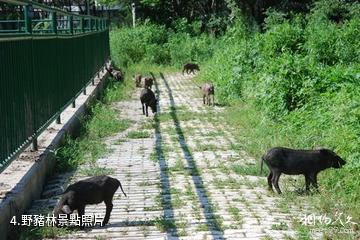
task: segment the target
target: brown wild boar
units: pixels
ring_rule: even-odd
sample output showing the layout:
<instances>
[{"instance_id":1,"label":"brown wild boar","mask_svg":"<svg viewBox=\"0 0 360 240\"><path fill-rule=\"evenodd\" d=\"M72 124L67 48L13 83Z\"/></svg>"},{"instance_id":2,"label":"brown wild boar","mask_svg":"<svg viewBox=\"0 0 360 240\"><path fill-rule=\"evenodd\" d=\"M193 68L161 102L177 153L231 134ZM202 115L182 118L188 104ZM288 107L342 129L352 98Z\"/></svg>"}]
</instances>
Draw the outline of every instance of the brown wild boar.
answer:
<instances>
[{"instance_id":1,"label":"brown wild boar","mask_svg":"<svg viewBox=\"0 0 360 240\"><path fill-rule=\"evenodd\" d=\"M136 87L141 87L141 85L142 75L140 74L136 74L134 77Z\"/></svg>"},{"instance_id":2,"label":"brown wild boar","mask_svg":"<svg viewBox=\"0 0 360 240\"><path fill-rule=\"evenodd\" d=\"M213 107L215 105L214 100L214 85L211 83L205 83L202 87L198 87L202 90L203 96L203 104L211 105L211 96L212 98L212 103Z\"/></svg>"}]
</instances>

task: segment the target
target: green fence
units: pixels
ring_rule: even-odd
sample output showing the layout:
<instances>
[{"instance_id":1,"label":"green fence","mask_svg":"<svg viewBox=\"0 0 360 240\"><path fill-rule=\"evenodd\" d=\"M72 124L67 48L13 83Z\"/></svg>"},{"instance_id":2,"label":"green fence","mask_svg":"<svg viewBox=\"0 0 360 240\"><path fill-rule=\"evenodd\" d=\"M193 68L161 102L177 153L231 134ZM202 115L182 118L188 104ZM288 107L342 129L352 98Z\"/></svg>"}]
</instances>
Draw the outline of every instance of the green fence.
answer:
<instances>
[{"instance_id":1,"label":"green fence","mask_svg":"<svg viewBox=\"0 0 360 240\"><path fill-rule=\"evenodd\" d=\"M59 116L61 111L75 99L104 64L109 55L109 47L108 30L104 20L87 16L82 17L76 16L82 23L79 31L74 31L73 21L74 17L57 10L51 9L53 28L50 32L42 31L36 32L32 30L32 21L24 14L24 27L15 33L0 33L0 145L0 172L4 169L19 152L33 142L40 133L46 127ZM55 13L60 13L68 17L69 24L62 24L62 29L53 29L60 25ZM22 3L25 10L28 6L26 1L14 1L18 4ZM84 23L86 18L91 26L87 30Z\"/></svg>"}]
</instances>

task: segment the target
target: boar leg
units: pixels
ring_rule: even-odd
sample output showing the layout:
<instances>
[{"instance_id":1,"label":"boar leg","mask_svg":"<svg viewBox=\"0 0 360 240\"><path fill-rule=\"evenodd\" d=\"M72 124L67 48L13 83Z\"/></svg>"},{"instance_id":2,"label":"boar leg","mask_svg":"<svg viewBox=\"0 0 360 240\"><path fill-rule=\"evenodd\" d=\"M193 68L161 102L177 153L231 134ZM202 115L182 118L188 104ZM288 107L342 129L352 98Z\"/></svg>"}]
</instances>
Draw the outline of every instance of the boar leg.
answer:
<instances>
[{"instance_id":1,"label":"boar leg","mask_svg":"<svg viewBox=\"0 0 360 240\"><path fill-rule=\"evenodd\" d=\"M206 97L204 93L203 95L203 104L205 104L205 97Z\"/></svg>"},{"instance_id":2,"label":"boar leg","mask_svg":"<svg viewBox=\"0 0 360 240\"><path fill-rule=\"evenodd\" d=\"M269 190L273 191L272 184L272 179L273 175L271 171L270 172L267 178L269 189Z\"/></svg>"},{"instance_id":3,"label":"boar leg","mask_svg":"<svg viewBox=\"0 0 360 240\"><path fill-rule=\"evenodd\" d=\"M146 107L146 117L148 117L148 106L147 103L145 109Z\"/></svg>"},{"instance_id":4,"label":"boar leg","mask_svg":"<svg viewBox=\"0 0 360 240\"><path fill-rule=\"evenodd\" d=\"M82 223L82 217L85 213L85 206L82 206L77 209L79 217L80 223L80 227L83 228L84 228L84 227Z\"/></svg>"},{"instance_id":5,"label":"boar leg","mask_svg":"<svg viewBox=\"0 0 360 240\"><path fill-rule=\"evenodd\" d=\"M310 189L310 178L308 174L305 174L306 189L306 191L309 191Z\"/></svg>"},{"instance_id":6,"label":"boar leg","mask_svg":"<svg viewBox=\"0 0 360 240\"><path fill-rule=\"evenodd\" d=\"M103 225L107 224L110 218L110 215L113 208L112 199L112 198L105 200L106 208L106 214L104 218Z\"/></svg>"},{"instance_id":7,"label":"boar leg","mask_svg":"<svg viewBox=\"0 0 360 240\"><path fill-rule=\"evenodd\" d=\"M274 171L273 174L272 182L275 188L279 195L280 193L281 195L281 191L278 184L281 173L282 172L276 171Z\"/></svg>"},{"instance_id":8,"label":"boar leg","mask_svg":"<svg viewBox=\"0 0 360 240\"><path fill-rule=\"evenodd\" d=\"M318 190L317 178L317 174L315 173L313 173L309 175L310 180L313 186Z\"/></svg>"},{"instance_id":9,"label":"boar leg","mask_svg":"<svg viewBox=\"0 0 360 240\"><path fill-rule=\"evenodd\" d=\"M212 95L212 105L215 106L214 97L214 95Z\"/></svg>"},{"instance_id":10,"label":"boar leg","mask_svg":"<svg viewBox=\"0 0 360 240\"><path fill-rule=\"evenodd\" d=\"M142 103L143 116L144 115L145 115L144 103Z\"/></svg>"}]
</instances>

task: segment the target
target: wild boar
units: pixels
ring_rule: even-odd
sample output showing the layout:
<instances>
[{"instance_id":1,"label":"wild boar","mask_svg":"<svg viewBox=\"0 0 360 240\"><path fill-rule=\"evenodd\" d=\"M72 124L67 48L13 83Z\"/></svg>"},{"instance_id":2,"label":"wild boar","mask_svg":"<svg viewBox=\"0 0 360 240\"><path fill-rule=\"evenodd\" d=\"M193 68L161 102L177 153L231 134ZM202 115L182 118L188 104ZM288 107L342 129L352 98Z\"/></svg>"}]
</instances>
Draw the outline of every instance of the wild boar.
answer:
<instances>
[{"instance_id":1,"label":"wild boar","mask_svg":"<svg viewBox=\"0 0 360 240\"><path fill-rule=\"evenodd\" d=\"M334 152L328 149L310 150L297 150L281 147L276 147L269 150L267 153L262 156L261 165L261 172L263 167L263 163L264 161L270 170L270 173L267 178L269 189L272 190L272 184L280 195L281 191L278 184L281 173L292 175L297 175L302 174L305 176L306 186L306 190L309 191L310 182L316 189L318 187L317 182L317 174L321 171L331 167L336 168L340 168L347 163Z\"/></svg>"},{"instance_id":2,"label":"wild boar","mask_svg":"<svg viewBox=\"0 0 360 240\"><path fill-rule=\"evenodd\" d=\"M154 94L151 89L148 88L144 88L141 92L140 99L142 106L143 114L147 116L148 118L148 107L150 106L151 108L153 113L156 113L157 111L157 100ZM144 106L145 104L145 108Z\"/></svg>"},{"instance_id":3,"label":"wild boar","mask_svg":"<svg viewBox=\"0 0 360 240\"><path fill-rule=\"evenodd\" d=\"M211 83L205 83L203 86L199 87L202 91L203 95L203 104L211 105L211 95L212 97L212 104L214 107L214 85Z\"/></svg>"},{"instance_id":4,"label":"wild boar","mask_svg":"<svg viewBox=\"0 0 360 240\"><path fill-rule=\"evenodd\" d=\"M150 88L151 90L153 83L153 78L151 77L145 77L144 80L144 87L146 88Z\"/></svg>"},{"instance_id":5,"label":"wild boar","mask_svg":"<svg viewBox=\"0 0 360 240\"><path fill-rule=\"evenodd\" d=\"M106 69L111 77L112 77L116 80L119 81L123 81L124 79L124 73L119 69L115 69L115 67L111 65L107 66L106 65Z\"/></svg>"},{"instance_id":6,"label":"wild boar","mask_svg":"<svg viewBox=\"0 0 360 240\"><path fill-rule=\"evenodd\" d=\"M126 195L122 188L120 181L114 178L107 176L96 176L75 183L68 186L54 210L54 216L57 217L61 214L71 214L75 210L77 210L80 218L85 212L85 206L89 204L96 204L100 203L104 201L106 205L106 214L104 218L103 223L104 224L108 223L113 206L112 201L114 195L120 185L121 190L126 197Z\"/></svg>"},{"instance_id":7,"label":"wild boar","mask_svg":"<svg viewBox=\"0 0 360 240\"><path fill-rule=\"evenodd\" d=\"M193 63L188 63L183 66L182 74L184 75L185 70L187 74L191 73L195 73L195 70L200 71L200 69L198 65Z\"/></svg>"},{"instance_id":8,"label":"wild boar","mask_svg":"<svg viewBox=\"0 0 360 240\"><path fill-rule=\"evenodd\" d=\"M141 85L142 75L140 74L136 74L134 77L136 87L141 87Z\"/></svg>"}]
</instances>

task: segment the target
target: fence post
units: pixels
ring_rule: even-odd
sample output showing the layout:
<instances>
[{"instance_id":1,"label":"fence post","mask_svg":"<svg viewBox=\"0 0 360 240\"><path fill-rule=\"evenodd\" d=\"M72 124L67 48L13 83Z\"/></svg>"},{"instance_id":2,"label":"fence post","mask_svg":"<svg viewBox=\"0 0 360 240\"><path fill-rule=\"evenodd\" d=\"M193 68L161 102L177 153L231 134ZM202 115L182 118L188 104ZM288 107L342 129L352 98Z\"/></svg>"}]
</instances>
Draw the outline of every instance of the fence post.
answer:
<instances>
[{"instance_id":1,"label":"fence post","mask_svg":"<svg viewBox=\"0 0 360 240\"><path fill-rule=\"evenodd\" d=\"M136 7L134 1L132 4L132 14L133 26L135 29L136 23Z\"/></svg>"},{"instance_id":2,"label":"fence post","mask_svg":"<svg viewBox=\"0 0 360 240\"><path fill-rule=\"evenodd\" d=\"M31 19L29 15L29 11L30 11L29 5L26 5L23 7L24 11L24 15L25 25L25 29L26 33L31 34L32 32L32 23Z\"/></svg>"},{"instance_id":3,"label":"fence post","mask_svg":"<svg viewBox=\"0 0 360 240\"><path fill-rule=\"evenodd\" d=\"M57 34L57 18L56 14L57 16L56 12L52 12L51 15L52 25L52 29L54 34Z\"/></svg>"},{"instance_id":4,"label":"fence post","mask_svg":"<svg viewBox=\"0 0 360 240\"><path fill-rule=\"evenodd\" d=\"M90 33L92 30L92 20L93 19L89 18L89 23Z\"/></svg>"},{"instance_id":5,"label":"fence post","mask_svg":"<svg viewBox=\"0 0 360 240\"><path fill-rule=\"evenodd\" d=\"M69 20L70 28L70 33L73 34L74 33L73 24L73 16L70 16Z\"/></svg>"},{"instance_id":6,"label":"fence post","mask_svg":"<svg viewBox=\"0 0 360 240\"><path fill-rule=\"evenodd\" d=\"M56 120L56 122L57 124L61 124L61 115L60 113Z\"/></svg>"},{"instance_id":7,"label":"fence post","mask_svg":"<svg viewBox=\"0 0 360 240\"><path fill-rule=\"evenodd\" d=\"M85 32L84 19L82 16L80 20L81 32L85 33L83 32Z\"/></svg>"},{"instance_id":8,"label":"fence post","mask_svg":"<svg viewBox=\"0 0 360 240\"><path fill-rule=\"evenodd\" d=\"M31 150L34 151L38 151L38 146L37 137L35 137L32 142L32 145Z\"/></svg>"}]
</instances>

